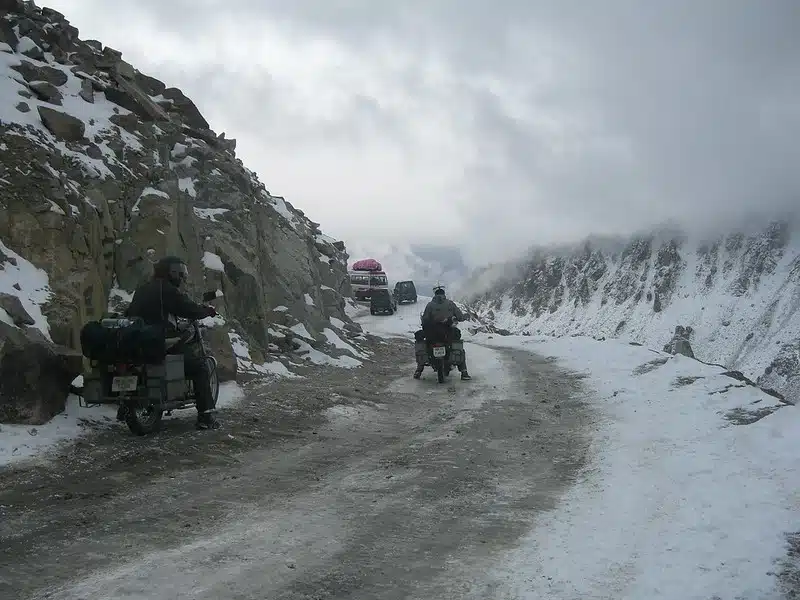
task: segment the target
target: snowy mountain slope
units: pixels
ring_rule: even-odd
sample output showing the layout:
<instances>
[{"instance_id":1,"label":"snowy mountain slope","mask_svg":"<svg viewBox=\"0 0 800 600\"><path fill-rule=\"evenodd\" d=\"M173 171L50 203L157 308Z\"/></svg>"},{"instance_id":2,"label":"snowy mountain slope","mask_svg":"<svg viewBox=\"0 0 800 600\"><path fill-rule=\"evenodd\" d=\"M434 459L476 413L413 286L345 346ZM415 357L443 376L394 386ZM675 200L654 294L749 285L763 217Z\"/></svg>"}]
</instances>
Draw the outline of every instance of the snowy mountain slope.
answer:
<instances>
[{"instance_id":1,"label":"snowy mountain slope","mask_svg":"<svg viewBox=\"0 0 800 600\"><path fill-rule=\"evenodd\" d=\"M691 340L695 355L701 360L720 363L743 372L795 398L800 390L800 372L797 368L800 345L800 227L795 219L785 219L756 230L728 233L710 241L666 231L638 237L623 243L588 243L554 253L538 250L511 277L501 278L470 297L470 304L480 315L516 333L618 337L659 348L669 341L677 324L693 328Z\"/></svg>"}]
</instances>

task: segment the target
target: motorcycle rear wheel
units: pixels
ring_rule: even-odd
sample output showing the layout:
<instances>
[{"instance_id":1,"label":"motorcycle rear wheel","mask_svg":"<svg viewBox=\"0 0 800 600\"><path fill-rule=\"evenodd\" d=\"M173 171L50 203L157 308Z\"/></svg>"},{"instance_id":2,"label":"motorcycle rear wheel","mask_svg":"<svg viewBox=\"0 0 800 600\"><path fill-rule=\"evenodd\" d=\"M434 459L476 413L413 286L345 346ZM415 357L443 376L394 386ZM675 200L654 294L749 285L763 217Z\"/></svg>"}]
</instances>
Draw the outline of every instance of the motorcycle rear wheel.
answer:
<instances>
[{"instance_id":1,"label":"motorcycle rear wheel","mask_svg":"<svg viewBox=\"0 0 800 600\"><path fill-rule=\"evenodd\" d=\"M213 406L216 407L220 389L220 384L217 369L217 362L215 358L208 356L207 360L209 367L209 377L213 401Z\"/></svg>"},{"instance_id":2,"label":"motorcycle rear wheel","mask_svg":"<svg viewBox=\"0 0 800 600\"><path fill-rule=\"evenodd\" d=\"M146 408L141 408L127 407L125 418L127 424L132 433L141 436L147 435L156 432L160 428L163 414L163 410L155 409L152 405Z\"/></svg>"}]
</instances>

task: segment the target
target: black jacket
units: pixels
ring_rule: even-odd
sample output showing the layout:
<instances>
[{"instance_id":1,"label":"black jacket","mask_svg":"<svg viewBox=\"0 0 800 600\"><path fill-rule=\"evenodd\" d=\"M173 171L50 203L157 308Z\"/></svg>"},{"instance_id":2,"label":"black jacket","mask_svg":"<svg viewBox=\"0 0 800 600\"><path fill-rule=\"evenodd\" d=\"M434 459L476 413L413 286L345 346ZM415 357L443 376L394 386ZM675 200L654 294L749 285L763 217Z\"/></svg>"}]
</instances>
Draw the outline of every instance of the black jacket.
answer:
<instances>
[{"instance_id":1,"label":"black jacket","mask_svg":"<svg viewBox=\"0 0 800 600\"><path fill-rule=\"evenodd\" d=\"M176 323L169 317L177 317L197 320L214 315L214 309L194 302L185 294L167 280L154 278L138 287L126 312L126 316L142 318L147 324L163 324L167 327Z\"/></svg>"}]
</instances>

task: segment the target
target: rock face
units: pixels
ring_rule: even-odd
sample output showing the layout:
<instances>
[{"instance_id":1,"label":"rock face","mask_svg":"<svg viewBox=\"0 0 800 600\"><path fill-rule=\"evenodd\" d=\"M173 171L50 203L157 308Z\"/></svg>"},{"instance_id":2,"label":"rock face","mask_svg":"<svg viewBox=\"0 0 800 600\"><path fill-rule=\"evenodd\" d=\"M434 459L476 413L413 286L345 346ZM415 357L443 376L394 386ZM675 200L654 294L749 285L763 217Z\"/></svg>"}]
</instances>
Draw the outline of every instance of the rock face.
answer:
<instances>
[{"instance_id":1,"label":"rock face","mask_svg":"<svg viewBox=\"0 0 800 600\"><path fill-rule=\"evenodd\" d=\"M757 384L761 387L780 391L787 399L797 404L800 400L800 337L792 342L784 344L775 357L757 380Z\"/></svg>"},{"instance_id":2,"label":"rock face","mask_svg":"<svg viewBox=\"0 0 800 600\"><path fill-rule=\"evenodd\" d=\"M58 12L11 0L0 5L0 61L3 110L0 126L0 386L0 420L41 421L63 407L69 382L82 370L68 351L78 349L81 325L110 311L124 308L137 285L151 275L153 261L166 254L184 256L191 270L190 293L198 298L203 290L218 289L223 295L210 337L225 377L284 372L306 361L347 363L339 336L353 338L361 332L344 311L348 287L345 245L322 234L318 226L280 197L274 196L234 154L236 142L212 131L195 104L181 93L123 61L120 53L97 42L79 40L78 31ZM13 381L12 373L24 367L26 375Z\"/></svg>"},{"instance_id":3,"label":"rock face","mask_svg":"<svg viewBox=\"0 0 800 600\"><path fill-rule=\"evenodd\" d=\"M478 313L515 333L617 337L655 347L672 344L672 332L678 322L692 330L691 347L697 358L744 372L756 380L763 373L775 385L769 385L789 398L793 379L789 348L800 336L800 223L788 217L748 231L733 232L711 240L694 240L678 232L659 232L624 241L589 241L574 247L536 250L520 264L494 267L494 271L508 273L498 279L486 281L488 270L474 277L483 280L467 300ZM764 372L772 364L771 373Z\"/></svg>"},{"instance_id":4,"label":"rock face","mask_svg":"<svg viewBox=\"0 0 800 600\"><path fill-rule=\"evenodd\" d=\"M672 340L664 346L663 351L672 354L681 354L688 357L693 358L695 357L690 344L690 336L693 331L691 327L676 326Z\"/></svg>"}]
</instances>

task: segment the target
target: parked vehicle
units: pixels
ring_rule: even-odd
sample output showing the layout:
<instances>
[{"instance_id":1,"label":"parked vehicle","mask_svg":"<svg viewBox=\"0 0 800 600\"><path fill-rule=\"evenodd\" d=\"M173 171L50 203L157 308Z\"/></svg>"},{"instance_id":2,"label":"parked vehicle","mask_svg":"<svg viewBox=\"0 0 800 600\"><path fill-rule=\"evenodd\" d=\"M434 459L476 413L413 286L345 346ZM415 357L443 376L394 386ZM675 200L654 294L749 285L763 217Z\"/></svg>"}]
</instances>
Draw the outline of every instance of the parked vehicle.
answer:
<instances>
[{"instance_id":1,"label":"parked vehicle","mask_svg":"<svg viewBox=\"0 0 800 600\"><path fill-rule=\"evenodd\" d=\"M162 345L164 352L158 361L140 359L154 357L160 354L153 350L149 350L143 354L138 351L128 352L112 352L105 358L91 357L91 368L89 373L84 374L84 386L81 392L82 404L87 407L102 404L115 404L123 408L126 423L131 431L139 436L158 431L164 414L169 415L175 410L195 407L196 397L193 382L186 377L184 369L184 353L163 354L178 346L192 346L209 365L213 402L215 406L219 393L219 382L216 359L211 355L203 335L205 328L199 321L178 319L178 336L155 341ZM99 323L111 339L124 340L135 340L137 331L145 331L147 327L135 319L113 317L102 319ZM202 300L208 302L217 296L216 291L205 293ZM153 344L150 336L147 344Z\"/></svg>"},{"instance_id":2,"label":"parked vehicle","mask_svg":"<svg viewBox=\"0 0 800 600\"><path fill-rule=\"evenodd\" d=\"M410 280L397 282L394 287L394 295L398 303L401 304L406 302L415 303L418 301L417 291L414 282Z\"/></svg>"},{"instance_id":3,"label":"parked vehicle","mask_svg":"<svg viewBox=\"0 0 800 600\"><path fill-rule=\"evenodd\" d=\"M390 315L394 314L397 310L397 303L395 297L390 293L388 289L377 289L372 292L370 300L370 314L375 315L381 313L387 313Z\"/></svg>"},{"instance_id":4,"label":"parked vehicle","mask_svg":"<svg viewBox=\"0 0 800 600\"><path fill-rule=\"evenodd\" d=\"M369 301L374 290L388 289L388 279L386 274L383 270L381 263L373 259L365 259L353 263L353 269L348 273L352 292L352 296L355 300L364 302Z\"/></svg>"}]
</instances>

